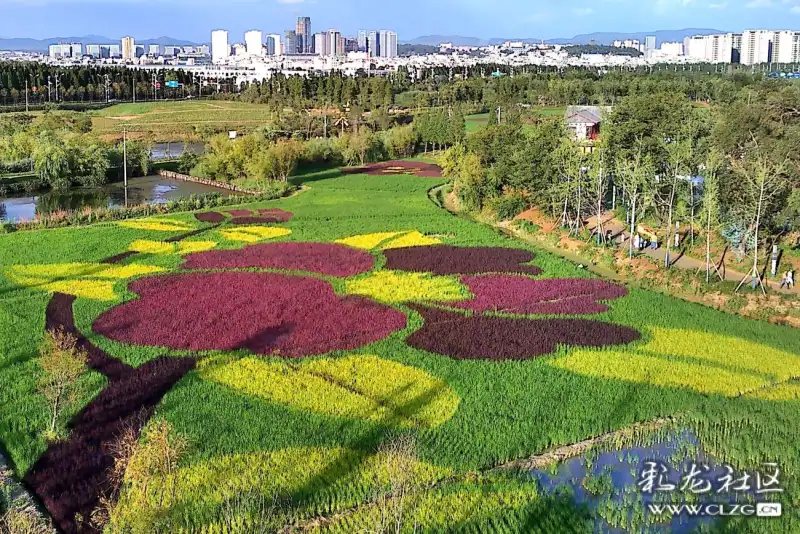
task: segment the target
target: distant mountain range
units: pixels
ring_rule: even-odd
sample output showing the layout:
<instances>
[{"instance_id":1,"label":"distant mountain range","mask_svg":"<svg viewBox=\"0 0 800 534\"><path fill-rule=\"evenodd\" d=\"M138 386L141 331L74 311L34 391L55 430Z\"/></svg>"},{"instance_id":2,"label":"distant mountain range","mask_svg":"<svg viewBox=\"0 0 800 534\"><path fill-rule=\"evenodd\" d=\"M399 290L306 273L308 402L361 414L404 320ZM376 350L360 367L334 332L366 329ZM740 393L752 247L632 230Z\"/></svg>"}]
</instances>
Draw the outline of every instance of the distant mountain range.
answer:
<instances>
[{"instance_id":1,"label":"distant mountain range","mask_svg":"<svg viewBox=\"0 0 800 534\"><path fill-rule=\"evenodd\" d=\"M24 38L0 38L0 50L7 50L33 52L48 52L50 44L77 42L88 44L103 44L120 43L120 39L94 35L88 35L80 37L54 37L40 40ZM146 46L151 44L166 45L189 46L197 46L197 43L184 40L176 39L165 36L156 38L140 40L136 38L136 44L140 44Z\"/></svg>"},{"instance_id":2,"label":"distant mountain range","mask_svg":"<svg viewBox=\"0 0 800 534\"><path fill-rule=\"evenodd\" d=\"M704 35L726 33L720 30L712 29L689 28L678 30L660 30L649 32L623 33L617 32L601 32L577 35L571 38L558 38L544 40L549 44L588 44L593 40L596 44L605 45L611 44L616 40L638 39L643 42L646 36L656 36L658 46L664 42L682 41L686 37L697 35ZM506 41L521 41L529 43L541 43L542 39L534 38L498 38L484 39L473 37L450 35L429 35L416 38L406 44L437 45L441 43L452 43L457 46L484 46L500 44Z\"/></svg>"}]
</instances>

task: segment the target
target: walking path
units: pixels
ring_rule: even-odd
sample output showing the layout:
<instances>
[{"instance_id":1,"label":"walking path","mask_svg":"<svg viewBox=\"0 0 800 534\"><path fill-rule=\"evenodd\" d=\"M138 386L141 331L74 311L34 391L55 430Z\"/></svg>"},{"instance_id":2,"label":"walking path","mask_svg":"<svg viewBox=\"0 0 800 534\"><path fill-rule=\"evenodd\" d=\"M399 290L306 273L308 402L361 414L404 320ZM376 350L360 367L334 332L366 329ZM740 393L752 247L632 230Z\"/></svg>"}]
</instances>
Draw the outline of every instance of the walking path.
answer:
<instances>
[{"instance_id":1,"label":"walking path","mask_svg":"<svg viewBox=\"0 0 800 534\"><path fill-rule=\"evenodd\" d=\"M685 248L676 249L672 247L670 251L671 261L670 266L685 270L705 273L706 267L705 261L691 257L685 255ZM624 229L619 221L613 219L609 213L602 217L602 228L604 232L610 230L614 237L613 243L626 250L630 247L630 235L620 244L616 240L620 234L628 235L630 228ZM718 278L713 266L715 262L726 281L738 283L747 275L741 272L729 269L724 264L719 265L717 258L712 258L711 278ZM663 265L665 261L666 247L661 242L659 248L655 250L647 247L637 252L649 257ZM792 289L779 289L780 281L769 280L765 274L764 281L766 288L787 293L800 294L800 287L796 283ZM589 219L589 230L593 230L596 226L596 219ZM769 268L768 263L762 262L760 266L762 273ZM752 287L748 279L748 289Z\"/></svg>"}]
</instances>

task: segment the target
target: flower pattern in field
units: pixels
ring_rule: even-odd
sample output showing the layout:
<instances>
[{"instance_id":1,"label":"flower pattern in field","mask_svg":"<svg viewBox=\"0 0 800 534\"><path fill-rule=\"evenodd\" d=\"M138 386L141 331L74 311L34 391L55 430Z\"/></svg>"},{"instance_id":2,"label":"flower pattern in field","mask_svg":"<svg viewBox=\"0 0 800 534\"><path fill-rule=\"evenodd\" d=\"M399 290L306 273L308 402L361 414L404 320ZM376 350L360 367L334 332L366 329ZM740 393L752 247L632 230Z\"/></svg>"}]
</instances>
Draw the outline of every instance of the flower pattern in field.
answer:
<instances>
[{"instance_id":1,"label":"flower pattern in field","mask_svg":"<svg viewBox=\"0 0 800 534\"><path fill-rule=\"evenodd\" d=\"M389 161L369 164L364 166L345 168L341 169L342 174L364 174L377 176L392 175L412 175L422 177L442 177L442 169L438 165L421 162L415 162L399 160Z\"/></svg>"},{"instance_id":2,"label":"flower pattern in field","mask_svg":"<svg viewBox=\"0 0 800 534\"><path fill-rule=\"evenodd\" d=\"M482 316L467 316L456 312L441 310L415 304L411 304L424 318L424 326L409 337L406 342L413 347L459 359L516 360L530 359L554 352L561 345L567 346L600 347L630 343L640 338L638 331L628 327L596 321L580 319L541 319L537 320Z\"/></svg>"},{"instance_id":3,"label":"flower pattern in field","mask_svg":"<svg viewBox=\"0 0 800 534\"><path fill-rule=\"evenodd\" d=\"M526 273L534 275L542 273L538 267L531 265L525 265L533 260L535 255L530 252L518 249L494 247L460 247L445 245L440 245L429 247L407 247L390 249L385 251L388 269L418 272L429 272L440 275L457 274L474 274L499 272Z\"/></svg>"},{"instance_id":4,"label":"flower pattern in field","mask_svg":"<svg viewBox=\"0 0 800 534\"><path fill-rule=\"evenodd\" d=\"M182 268L189 269L239 269L256 268L314 272L330 276L341 277L353 276L370 271L374 263L374 257L366 252L337 244L304 242L284 242L253 245L237 250L216 250L188 255Z\"/></svg>"},{"instance_id":5,"label":"flower pattern in field","mask_svg":"<svg viewBox=\"0 0 800 534\"><path fill-rule=\"evenodd\" d=\"M598 301L620 298L627 294L626 288L617 284L595 279L544 279L536 280L521 276L505 275L485 275L483 276L466 276L461 279L475 296L474 299L454 303L450 306L481 312L489 311L522 314L558 314L577 315L601 313L607 311L608 307Z\"/></svg>"},{"instance_id":6,"label":"flower pattern in field","mask_svg":"<svg viewBox=\"0 0 800 534\"><path fill-rule=\"evenodd\" d=\"M267 273L243 272L222 272L218 273L191 273L147 278L133 282L128 288L141 298L116 306L98 317L92 326L94 331L113 340L129 344L164 346L172 349L197 351L246 349L258 354L292 357L321 354L336 350L351 350L381 339L406 326L406 316L399 311L359 296L337 296L328 282L313 278Z\"/></svg>"}]
</instances>

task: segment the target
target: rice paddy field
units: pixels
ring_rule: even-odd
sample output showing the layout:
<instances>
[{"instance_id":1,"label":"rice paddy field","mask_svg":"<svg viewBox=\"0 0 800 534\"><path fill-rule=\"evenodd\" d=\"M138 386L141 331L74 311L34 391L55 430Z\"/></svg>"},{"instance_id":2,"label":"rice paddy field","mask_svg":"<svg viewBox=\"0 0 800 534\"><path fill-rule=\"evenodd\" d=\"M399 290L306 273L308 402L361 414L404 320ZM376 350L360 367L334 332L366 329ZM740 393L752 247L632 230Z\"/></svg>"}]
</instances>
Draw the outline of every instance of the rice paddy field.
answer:
<instances>
[{"instance_id":1,"label":"rice paddy field","mask_svg":"<svg viewBox=\"0 0 800 534\"><path fill-rule=\"evenodd\" d=\"M135 103L118 104L101 110L91 112L93 131L99 135L112 136L121 135L124 127L129 132L135 132L149 135L159 140L172 140L196 134L205 130L229 130L246 131L264 123L273 117L267 106L240 102L197 100L180 101Z\"/></svg>"},{"instance_id":2,"label":"rice paddy field","mask_svg":"<svg viewBox=\"0 0 800 534\"><path fill-rule=\"evenodd\" d=\"M443 183L424 164L406 163L370 169L320 171L293 179L305 190L281 200L226 209L0 236L0 448L17 476L53 518L60 532L343 532L387 532L387 509L393 532L675 532L800 533L800 336L795 329L741 318L667 296L595 278L582 268L437 207L428 192ZM691 459L741 480L749 472L751 491L702 491L671 474L678 488L659 495L659 502L695 503L716 497L782 504L783 516L680 522L644 513L643 487L618 485L655 457L674 466ZM36 387L42 370L37 352L48 328L72 333L87 352L89 370L80 379L80 399L57 419L59 439L47 441L48 405ZM113 476L118 439L131 428L144 444L166 424L183 440L182 455L165 470L142 468L135 451L122 479ZM597 448L547 456L596 438ZM398 478L414 482L402 485L402 513L397 514ZM107 522L92 522L100 507L108 512ZM583 470L556 461L573 456ZM396 443L414 443L398 456ZM695 478L713 476L710 467Z\"/></svg>"}]
</instances>

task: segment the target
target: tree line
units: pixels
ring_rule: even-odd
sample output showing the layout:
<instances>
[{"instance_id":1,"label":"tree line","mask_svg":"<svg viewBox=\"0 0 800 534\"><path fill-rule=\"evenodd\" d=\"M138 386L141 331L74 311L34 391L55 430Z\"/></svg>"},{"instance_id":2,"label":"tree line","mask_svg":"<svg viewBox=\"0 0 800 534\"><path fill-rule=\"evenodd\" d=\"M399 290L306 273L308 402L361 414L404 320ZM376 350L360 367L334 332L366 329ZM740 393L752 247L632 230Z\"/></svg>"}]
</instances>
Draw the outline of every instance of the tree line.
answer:
<instances>
[{"instance_id":1,"label":"tree line","mask_svg":"<svg viewBox=\"0 0 800 534\"><path fill-rule=\"evenodd\" d=\"M465 209L480 210L489 207L506 219L533 205L550 214L572 233L579 234L591 227L602 242L602 215L612 209L628 226L629 236L638 233L642 223L655 229L656 239L666 250L665 265L670 266L676 222L692 240L703 233L708 241L708 268L711 272L710 240L719 236L741 257L753 253L754 269L758 264L758 251L800 228L800 89L799 85L769 82L740 90L728 104L711 107L697 105L681 94L665 92L654 95L636 95L623 98L603 120L600 139L589 148L569 134L560 120L544 120L525 127L513 114L500 124L491 124L445 152L441 161L446 174L454 179L454 191Z\"/></svg>"},{"instance_id":2,"label":"tree line","mask_svg":"<svg viewBox=\"0 0 800 534\"><path fill-rule=\"evenodd\" d=\"M138 99L180 98L190 95L233 99L270 105L277 109L290 107L298 109L359 106L369 111L392 106L417 107L468 105L487 109L497 105L517 102L535 105L613 104L630 95L676 92L698 101L728 102L742 87L757 85L764 76L729 67L721 71L718 65L692 65L688 71L686 66L667 65L636 69L606 70L587 68L528 67L488 64L460 68L440 67L401 69L387 76L370 76L363 71L352 77L337 72L304 76L276 73L266 80L238 84L232 79L202 79L188 70L169 69L158 72L112 66L61 67L38 63L0 62L0 105L24 105L27 95L29 104L38 105L48 102L85 103L113 100L133 100L134 88ZM179 88L166 88L166 81L178 81ZM494 71L505 75L500 77L490 76Z\"/></svg>"}]
</instances>

